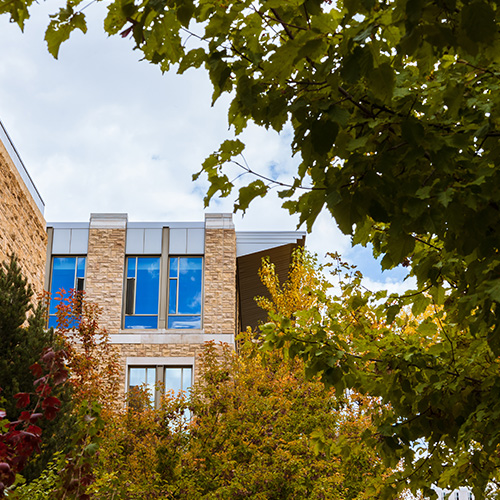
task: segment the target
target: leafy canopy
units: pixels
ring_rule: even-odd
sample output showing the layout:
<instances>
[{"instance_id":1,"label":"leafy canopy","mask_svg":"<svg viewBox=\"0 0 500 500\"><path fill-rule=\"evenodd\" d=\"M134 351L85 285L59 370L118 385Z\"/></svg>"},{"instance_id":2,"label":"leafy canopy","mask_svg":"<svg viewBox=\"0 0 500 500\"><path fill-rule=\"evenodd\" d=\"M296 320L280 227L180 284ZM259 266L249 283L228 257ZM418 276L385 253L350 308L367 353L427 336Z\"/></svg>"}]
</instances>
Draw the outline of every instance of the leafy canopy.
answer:
<instances>
[{"instance_id":1,"label":"leafy canopy","mask_svg":"<svg viewBox=\"0 0 500 500\"><path fill-rule=\"evenodd\" d=\"M159 409L132 407L117 413L106 424L98 457L94 466L96 481L92 487L95 497L102 499L214 499L317 499L362 500L376 497L381 488L384 475L390 474L374 450L361 442L360 435L371 425L368 399L355 401L336 396L334 389L327 390L319 380L306 380L300 360L284 361L280 351L258 353L258 344L247 335L238 356L228 345L223 346L207 343L200 358L203 367L198 380L188 397L166 393ZM321 438L336 441L328 454L313 447L319 440L311 441L310 435L323 428ZM192 418L186 427L185 408L190 410Z\"/></svg>"},{"instance_id":2,"label":"leafy canopy","mask_svg":"<svg viewBox=\"0 0 500 500\"><path fill-rule=\"evenodd\" d=\"M437 498L431 484L450 490L467 485L473 490L476 499L500 497L498 486L500 438L498 427L500 408L498 397L500 360L493 353L486 340L449 322L445 310L434 303L416 317L407 309L388 321L385 302L380 302L386 292L371 293L362 286L362 275L350 266L337 260L332 270L337 281L336 293L326 293L321 281L303 290L312 307L295 311L293 321L283 310L277 309L271 314L271 321L261 327L264 339L263 352L281 350L286 359L300 358L305 364L305 373L310 376L320 375L325 385L334 387L337 394L358 392L369 396L379 402L378 411L369 411L374 425L360 436L364 445L375 450L394 474L387 478L380 499L393 499L407 488L414 493L421 492L428 498ZM317 436L321 450L336 446L335 441Z\"/></svg>"},{"instance_id":3,"label":"leafy canopy","mask_svg":"<svg viewBox=\"0 0 500 500\"><path fill-rule=\"evenodd\" d=\"M214 101L223 93L231 93L228 121L238 135L250 122L280 131L289 123L293 129L292 151L301 161L293 181L279 193L288 209L310 228L321 210L327 208L343 231L353 236L353 244L372 244L385 269L406 264L422 290L439 305L446 305L448 318L488 341L495 354L500 353L500 324L496 310L500 299L498 247L500 212L498 124L500 104L499 81L500 34L497 2L484 0L346 0L338 3L316 0L116 0L110 2L103 28L111 35L131 36L146 60L166 71L175 67L180 74L188 69L204 67L212 81ZM86 30L82 0L70 0L52 16L46 35L49 50L56 58L60 46L74 29ZM207 201L217 194L227 197L233 186L221 168L245 148L238 139L226 142L202 164L210 182ZM23 28L33 0L11 0L0 3L0 13L6 13ZM271 186L259 179L242 188L235 207L244 210L255 196L264 196Z\"/></svg>"},{"instance_id":4,"label":"leafy canopy","mask_svg":"<svg viewBox=\"0 0 500 500\"><path fill-rule=\"evenodd\" d=\"M450 365L450 372L468 367L475 373L486 361L488 378L472 376L473 382L459 375L446 382L446 387L453 387L456 400L438 399L443 387L433 378L428 392L455 421L454 437L465 441L448 440L446 446L469 453L477 446L491 459L498 444L497 432L484 430L498 419L495 405L488 407L487 389L498 395L499 376L490 363L500 354L499 224L500 220L499 122L500 118L499 68L500 40L498 2L491 0L346 0L336 3L318 0L112 0L103 28L110 34L131 35L145 59L166 71L175 66L179 72L202 67L208 72L214 89L214 101L224 92L231 93L228 121L238 135L250 122L280 131L289 123L294 131L290 149L301 161L291 185L280 192L285 207L310 228L321 210L327 208L343 232L352 235L354 244L372 244L385 269L404 264L417 281L418 290L385 303L385 321L390 324L404 305L409 304L417 316L432 306L441 316L434 319L442 338L430 359L418 367L425 372L436 363L440 366ZM202 170L211 182L206 201L215 195L228 196L233 186L221 168L243 150L243 144L236 140L226 142L204 162ZM51 20L46 36L50 52L56 56L61 42L68 38L73 29L86 29L80 0L69 0ZM22 27L32 0L11 0L0 3L0 13L7 13ZM264 196L270 186L259 179L242 188L235 208L245 209L255 196ZM440 431L436 420L421 419L428 406L412 407L416 421L427 422L421 432L427 436ZM483 484L492 469L481 462L473 467ZM387 367L389 375L403 355L389 348L383 353L394 357ZM348 358L335 358L335 348L323 352L335 366ZM400 409L398 394L388 391L385 398ZM412 392L419 394L423 387L407 374ZM367 349L376 348L378 336Z\"/></svg>"}]
</instances>

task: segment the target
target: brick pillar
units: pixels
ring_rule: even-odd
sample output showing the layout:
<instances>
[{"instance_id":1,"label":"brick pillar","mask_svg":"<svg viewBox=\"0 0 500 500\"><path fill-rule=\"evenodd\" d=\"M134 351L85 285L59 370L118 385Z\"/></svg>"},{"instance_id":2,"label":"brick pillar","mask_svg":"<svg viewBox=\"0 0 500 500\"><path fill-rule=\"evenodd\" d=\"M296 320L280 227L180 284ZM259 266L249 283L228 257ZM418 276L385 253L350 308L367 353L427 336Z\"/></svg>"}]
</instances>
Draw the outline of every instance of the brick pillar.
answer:
<instances>
[{"instance_id":1,"label":"brick pillar","mask_svg":"<svg viewBox=\"0 0 500 500\"><path fill-rule=\"evenodd\" d=\"M205 214L205 259L204 282L204 318L203 325L205 333L217 334L228 333L232 334L236 333L236 236L231 214Z\"/></svg>"},{"instance_id":2,"label":"brick pillar","mask_svg":"<svg viewBox=\"0 0 500 500\"><path fill-rule=\"evenodd\" d=\"M102 307L103 311L100 323L109 333L118 333L121 327L122 307L122 297L124 278L127 214L91 214L90 222L85 289L88 299Z\"/></svg>"}]
</instances>

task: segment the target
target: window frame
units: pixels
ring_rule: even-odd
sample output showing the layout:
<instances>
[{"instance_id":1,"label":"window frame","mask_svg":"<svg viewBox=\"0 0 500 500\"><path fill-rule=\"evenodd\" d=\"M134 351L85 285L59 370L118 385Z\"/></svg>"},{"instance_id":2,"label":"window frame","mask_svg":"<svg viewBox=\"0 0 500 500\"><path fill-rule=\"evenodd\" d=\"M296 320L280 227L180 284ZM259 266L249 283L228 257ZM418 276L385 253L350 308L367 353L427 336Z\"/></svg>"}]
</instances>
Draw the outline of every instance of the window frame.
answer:
<instances>
[{"instance_id":1,"label":"window frame","mask_svg":"<svg viewBox=\"0 0 500 500\"><path fill-rule=\"evenodd\" d=\"M159 387L155 388L153 397L151 401L154 408L160 407L161 397L165 395L167 391L165 383L166 369L181 369L181 379L183 379L183 369L191 369L191 379L190 386L185 389L181 389L185 394L189 394L189 388L192 387L195 381L195 357L141 357L139 358L126 358L125 392L127 395L131 388L130 383L131 378L130 373L131 369L140 368L148 369L149 368L156 368L154 384L163 384L163 388Z\"/></svg>"},{"instance_id":2,"label":"window frame","mask_svg":"<svg viewBox=\"0 0 500 500\"><path fill-rule=\"evenodd\" d=\"M156 330L160 329L160 316L162 293L161 295L162 276L161 255L142 255L132 254L125 256L124 267L123 301L122 310L122 329L126 331L135 330ZM137 285L138 259L158 259L158 282L157 299L158 305L156 314L135 314L137 299ZM138 318L142 317L149 318L156 316L156 327L146 328L140 328L136 326L133 326L129 328L126 327L126 317L134 317ZM128 314L127 309L129 305L129 280L134 279L133 299L132 304L133 310L133 314ZM134 278L129 278L128 275L129 259L135 259L135 273Z\"/></svg>"},{"instance_id":3,"label":"window frame","mask_svg":"<svg viewBox=\"0 0 500 500\"><path fill-rule=\"evenodd\" d=\"M166 284L167 288L166 293L166 303L165 326L167 330L180 331L198 331L203 329L204 317L204 291L205 269L205 255L177 254L168 254L168 260ZM191 259L201 259L200 299L200 312L195 314L188 314L170 313L170 299L171 301L170 284L171 280L177 280L176 291L176 310L178 311L179 302L180 262L181 259ZM171 318L180 317L191 317L195 318L199 317L199 326L195 328L169 328L169 319ZM171 274L171 259L177 259L177 276L172 278Z\"/></svg>"}]
</instances>

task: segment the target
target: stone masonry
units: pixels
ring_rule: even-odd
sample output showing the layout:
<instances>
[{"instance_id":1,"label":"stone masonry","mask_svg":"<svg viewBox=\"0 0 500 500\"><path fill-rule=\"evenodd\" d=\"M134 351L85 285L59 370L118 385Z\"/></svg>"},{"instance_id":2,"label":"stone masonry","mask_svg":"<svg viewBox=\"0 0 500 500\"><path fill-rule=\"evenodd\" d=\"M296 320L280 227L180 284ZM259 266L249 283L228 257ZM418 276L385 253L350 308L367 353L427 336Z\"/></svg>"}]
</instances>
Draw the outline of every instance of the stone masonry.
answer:
<instances>
[{"instance_id":1,"label":"stone masonry","mask_svg":"<svg viewBox=\"0 0 500 500\"><path fill-rule=\"evenodd\" d=\"M23 274L34 289L35 295L43 292L43 280L45 268L47 238L44 218L1 141L0 142L0 261L4 261L13 252L17 255Z\"/></svg>"},{"instance_id":2,"label":"stone masonry","mask_svg":"<svg viewBox=\"0 0 500 500\"><path fill-rule=\"evenodd\" d=\"M121 366L121 383L124 395L126 391L127 363L150 366L149 360L157 359L161 366L183 363L193 364L195 381L199 377L201 366L200 357L205 341L226 342L233 347L237 321L236 314L236 236L231 214L207 214L205 219L204 236L204 248L197 247L196 254L204 253L202 328L193 330L167 330L163 328L152 330L126 330L122 328L124 300L125 269L127 245L127 214L91 214L89 227L85 281L86 299L102 307L100 326L106 329L114 346L118 352ZM170 248L162 248L162 255L168 254Z\"/></svg>"},{"instance_id":3,"label":"stone masonry","mask_svg":"<svg viewBox=\"0 0 500 500\"><path fill-rule=\"evenodd\" d=\"M90 223L86 275L86 293L89 300L99 305L103 310L103 314L101 318L101 325L110 333L115 333L119 331L121 326L122 304L122 297L124 277L126 230L126 224L127 220L125 214L92 214Z\"/></svg>"},{"instance_id":4,"label":"stone masonry","mask_svg":"<svg viewBox=\"0 0 500 500\"><path fill-rule=\"evenodd\" d=\"M205 333L218 334L234 334L236 329L236 235L230 214L207 214L205 221L206 225L205 232L205 264L204 287L204 320L203 325Z\"/></svg>"}]
</instances>

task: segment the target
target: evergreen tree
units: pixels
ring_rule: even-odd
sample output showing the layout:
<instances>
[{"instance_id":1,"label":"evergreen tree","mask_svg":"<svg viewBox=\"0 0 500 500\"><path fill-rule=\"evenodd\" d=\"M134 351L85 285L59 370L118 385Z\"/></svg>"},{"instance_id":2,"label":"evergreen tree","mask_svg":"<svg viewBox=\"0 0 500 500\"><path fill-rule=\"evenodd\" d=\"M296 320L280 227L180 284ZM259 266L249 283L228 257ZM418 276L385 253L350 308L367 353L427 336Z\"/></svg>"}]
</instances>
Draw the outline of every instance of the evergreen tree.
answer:
<instances>
[{"instance_id":1,"label":"evergreen tree","mask_svg":"<svg viewBox=\"0 0 500 500\"><path fill-rule=\"evenodd\" d=\"M35 379L29 367L39 360L45 347L61 348L53 329L46 330L46 321L45 308L43 302L34 307L32 287L22 275L16 256L12 255L9 261L0 264L0 381L1 395L4 399L1 406L6 410L8 420L16 420L21 412L16 406L14 395L20 392L33 393ZM51 421L43 419L37 423L42 429L43 443L41 452L31 460L23 472L26 479L34 478L41 472L55 452L64 448L71 417L71 395L68 387L57 388L57 396L62 402L61 410L55 420Z\"/></svg>"}]
</instances>

